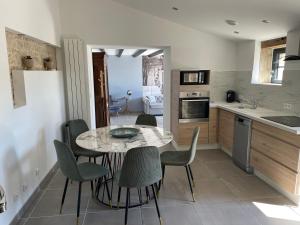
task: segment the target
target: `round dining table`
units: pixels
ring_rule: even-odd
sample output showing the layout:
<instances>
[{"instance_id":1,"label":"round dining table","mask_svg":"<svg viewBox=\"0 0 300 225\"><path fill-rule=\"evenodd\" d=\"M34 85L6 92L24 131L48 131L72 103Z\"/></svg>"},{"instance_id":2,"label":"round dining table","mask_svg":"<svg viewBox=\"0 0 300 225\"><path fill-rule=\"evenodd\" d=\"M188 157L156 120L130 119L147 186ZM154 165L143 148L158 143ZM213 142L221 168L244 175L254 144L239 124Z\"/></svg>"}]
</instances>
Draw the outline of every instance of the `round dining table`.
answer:
<instances>
[{"instance_id":1,"label":"round dining table","mask_svg":"<svg viewBox=\"0 0 300 225\"><path fill-rule=\"evenodd\" d=\"M107 195L105 189L103 183L98 183L96 189L96 199L101 203L108 206L119 208L125 207L125 201L120 204L117 202L116 193L118 186L115 181L114 177L121 169L125 154L129 150L133 148L147 146L154 146L160 148L170 143L173 139L173 135L171 132L159 127L140 125L113 125L88 131L79 135L76 140L77 145L85 149L97 151L105 153L102 159L102 165L108 167L110 174L107 180L110 184L110 197L108 192ZM122 128L135 128L139 130L136 136L129 138L116 138L111 135L111 129ZM143 201L143 195L141 194L141 190L137 190L138 197L138 201L130 206L132 207L139 206L149 201L148 196Z\"/></svg>"}]
</instances>

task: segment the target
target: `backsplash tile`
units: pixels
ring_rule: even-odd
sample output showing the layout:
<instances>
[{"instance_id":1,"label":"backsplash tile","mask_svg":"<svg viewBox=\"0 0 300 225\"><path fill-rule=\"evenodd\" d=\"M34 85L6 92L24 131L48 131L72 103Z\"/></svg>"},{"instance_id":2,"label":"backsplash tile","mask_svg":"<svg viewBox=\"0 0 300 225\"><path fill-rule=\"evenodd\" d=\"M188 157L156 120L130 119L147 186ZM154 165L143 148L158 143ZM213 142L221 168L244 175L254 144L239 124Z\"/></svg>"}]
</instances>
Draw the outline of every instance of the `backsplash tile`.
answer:
<instances>
[{"instance_id":1,"label":"backsplash tile","mask_svg":"<svg viewBox=\"0 0 300 225\"><path fill-rule=\"evenodd\" d=\"M236 72L236 78L235 89L238 93L246 98L252 96L257 99L260 106L280 111L284 111L284 103L292 104L291 112L294 112L300 115L300 71L296 71L288 70L290 71L285 71L284 76L284 80L282 86L275 86L263 85L251 84L251 78L252 74L251 71L240 71Z\"/></svg>"}]
</instances>

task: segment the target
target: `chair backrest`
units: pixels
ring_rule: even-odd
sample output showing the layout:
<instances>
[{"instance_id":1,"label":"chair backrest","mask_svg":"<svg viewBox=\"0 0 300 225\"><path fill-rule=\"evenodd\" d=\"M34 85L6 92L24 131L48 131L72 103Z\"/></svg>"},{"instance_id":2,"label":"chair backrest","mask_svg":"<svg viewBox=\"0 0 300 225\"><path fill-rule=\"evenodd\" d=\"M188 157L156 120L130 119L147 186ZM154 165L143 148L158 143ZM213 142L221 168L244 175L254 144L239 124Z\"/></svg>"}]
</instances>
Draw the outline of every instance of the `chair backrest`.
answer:
<instances>
[{"instance_id":1,"label":"chair backrest","mask_svg":"<svg viewBox=\"0 0 300 225\"><path fill-rule=\"evenodd\" d=\"M141 147L130 149L125 156L121 171L119 182L119 186L132 188L135 187L142 187L151 185L157 182L161 179L162 175L160 156L158 148L151 146Z\"/></svg>"},{"instance_id":2,"label":"chair backrest","mask_svg":"<svg viewBox=\"0 0 300 225\"><path fill-rule=\"evenodd\" d=\"M89 130L89 129L85 121L81 119L76 119L78 120L71 120L66 123L66 127L68 132L69 139L69 143L72 150L74 150L77 146L76 142L76 138L81 134Z\"/></svg>"},{"instance_id":3,"label":"chair backrest","mask_svg":"<svg viewBox=\"0 0 300 225\"><path fill-rule=\"evenodd\" d=\"M137 117L136 121L136 125L144 125L153 126L157 126L157 121L155 117L155 116L148 114L141 114Z\"/></svg>"},{"instance_id":4,"label":"chair backrest","mask_svg":"<svg viewBox=\"0 0 300 225\"><path fill-rule=\"evenodd\" d=\"M64 176L65 176L72 180L76 181L80 181L82 178L79 172L75 157L74 156L68 145L57 140L54 140L54 143L57 155L58 163L61 170Z\"/></svg>"},{"instance_id":5,"label":"chair backrest","mask_svg":"<svg viewBox=\"0 0 300 225\"><path fill-rule=\"evenodd\" d=\"M192 163L195 157L196 152L197 148L197 144L200 131L200 129L201 128L197 127L195 128L194 128L192 137L192 141L189 151L189 160L187 164L188 164L188 165Z\"/></svg>"}]
</instances>

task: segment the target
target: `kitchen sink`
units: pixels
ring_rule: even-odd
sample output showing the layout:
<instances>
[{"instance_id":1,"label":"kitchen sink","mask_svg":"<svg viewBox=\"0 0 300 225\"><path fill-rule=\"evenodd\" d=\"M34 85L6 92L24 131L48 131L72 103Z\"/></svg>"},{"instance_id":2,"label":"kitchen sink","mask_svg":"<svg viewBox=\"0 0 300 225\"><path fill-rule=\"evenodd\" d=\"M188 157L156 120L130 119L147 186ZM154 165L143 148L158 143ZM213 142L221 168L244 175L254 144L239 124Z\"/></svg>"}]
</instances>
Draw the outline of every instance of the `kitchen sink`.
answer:
<instances>
[{"instance_id":1,"label":"kitchen sink","mask_svg":"<svg viewBox=\"0 0 300 225\"><path fill-rule=\"evenodd\" d=\"M265 117L261 117L261 118L275 122L281 124L291 127L300 127L300 117L294 116L267 116Z\"/></svg>"}]
</instances>

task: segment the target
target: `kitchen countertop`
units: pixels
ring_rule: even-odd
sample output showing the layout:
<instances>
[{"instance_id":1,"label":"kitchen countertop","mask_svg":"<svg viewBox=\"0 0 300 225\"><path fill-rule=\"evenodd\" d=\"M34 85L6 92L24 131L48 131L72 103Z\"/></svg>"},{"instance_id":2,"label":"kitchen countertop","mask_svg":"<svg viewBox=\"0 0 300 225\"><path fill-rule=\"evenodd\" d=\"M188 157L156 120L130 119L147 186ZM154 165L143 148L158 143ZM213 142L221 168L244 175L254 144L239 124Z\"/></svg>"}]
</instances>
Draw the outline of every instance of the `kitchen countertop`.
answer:
<instances>
[{"instance_id":1,"label":"kitchen countertop","mask_svg":"<svg viewBox=\"0 0 300 225\"><path fill-rule=\"evenodd\" d=\"M240 115L257 121L268 125L276 127L295 134L300 135L300 127L291 127L281 124L268 120L262 118L260 117L271 116L297 116L296 114L285 112L280 111L276 111L261 107L259 107L255 109L250 109L248 105L239 103L216 102L211 102L209 107L216 108L220 108L231 112ZM242 105L246 107L244 108L240 108L238 107Z\"/></svg>"}]
</instances>

